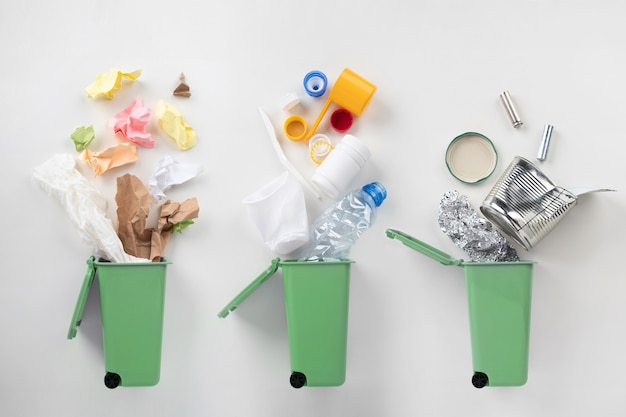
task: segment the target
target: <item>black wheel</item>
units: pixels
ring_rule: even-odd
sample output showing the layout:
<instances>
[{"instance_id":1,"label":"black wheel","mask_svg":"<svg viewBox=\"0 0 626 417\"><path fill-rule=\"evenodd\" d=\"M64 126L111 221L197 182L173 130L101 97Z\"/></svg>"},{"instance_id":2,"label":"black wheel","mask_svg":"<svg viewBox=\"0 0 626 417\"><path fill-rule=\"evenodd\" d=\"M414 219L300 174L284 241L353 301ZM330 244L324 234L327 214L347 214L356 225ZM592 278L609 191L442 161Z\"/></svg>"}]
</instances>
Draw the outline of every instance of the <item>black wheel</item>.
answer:
<instances>
[{"instance_id":1,"label":"black wheel","mask_svg":"<svg viewBox=\"0 0 626 417\"><path fill-rule=\"evenodd\" d=\"M111 389L113 389L119 386L121 382L121 376L115 373L107 372L104 378L104 382L105 386Z\"/></svg>"},{"instance_id":2,"label":"black wheel","mask_svg":"<svg viewBox=\"0 0 626 417\"><path fill-rule=\"evenodd\" d=\"M293 388L302 388L305 384L306 386L306 377L303 373L299 372L292 372L291 376L290 377L290 383Z\"/></svg>"},{"instance_id":3,"label":"black wheel","mask_svg":"<svg viewBox=\"0 0 626 417\"><path fill-rule=\"evenodd\" d=\"M472 382L473 386L480 389L488 385L488 377L485 373L481 372L475 372L472 378Z\"/></svg>"}]
</instances>

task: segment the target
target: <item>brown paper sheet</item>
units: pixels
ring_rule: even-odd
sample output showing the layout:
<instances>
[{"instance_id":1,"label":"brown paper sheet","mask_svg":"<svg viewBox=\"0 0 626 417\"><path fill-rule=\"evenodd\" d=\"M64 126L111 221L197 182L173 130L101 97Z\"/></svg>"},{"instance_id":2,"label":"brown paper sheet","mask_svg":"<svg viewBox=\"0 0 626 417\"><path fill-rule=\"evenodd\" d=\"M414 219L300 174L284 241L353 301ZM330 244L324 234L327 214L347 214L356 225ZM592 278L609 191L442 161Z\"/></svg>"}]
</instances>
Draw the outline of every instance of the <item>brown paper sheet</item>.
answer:
<instances>
[{"instance_id":1,"label":"brown paper sheet","mask_svg":"<svg viewBox=\"0 0 626 417\"><path fill-rule=\"evenodd\" d=\"M118 226L118 234L124 247L125 252L134 256L149 259L153 261L159 261L172 233L174 225L185 220L190 220L198 217L199 211L197 198L191 198L180 203L167 201L158 208L160 212L158 218L157 228L147 228L146 224L152 203L152 197L147 188L139 178L130 174L126 174L117 178L117 191L116 195Z\"/></svg>"}]
</instances>

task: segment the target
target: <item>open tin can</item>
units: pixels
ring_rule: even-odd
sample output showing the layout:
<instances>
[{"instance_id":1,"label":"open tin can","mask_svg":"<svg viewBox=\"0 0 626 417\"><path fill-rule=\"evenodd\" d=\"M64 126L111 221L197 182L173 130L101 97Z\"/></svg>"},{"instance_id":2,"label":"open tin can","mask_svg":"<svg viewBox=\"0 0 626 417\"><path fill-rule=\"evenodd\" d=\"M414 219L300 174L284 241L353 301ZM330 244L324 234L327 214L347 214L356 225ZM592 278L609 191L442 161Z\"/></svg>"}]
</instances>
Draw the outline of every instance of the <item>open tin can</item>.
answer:
<instances>
[{"instance_id":1,"label":"open tin can","mask_svg":"<svg viewBox=\"0 0 626 417\"><path fill-rule=\"evenodd\" d=\"M521 157L517 156L506 169L484 200L480 208L483 215L491 221L506 234L528 250L534 246L550 232L577 203L577 195L570 191L556 185L529 161Z\"/></svg>"}]
</instances>

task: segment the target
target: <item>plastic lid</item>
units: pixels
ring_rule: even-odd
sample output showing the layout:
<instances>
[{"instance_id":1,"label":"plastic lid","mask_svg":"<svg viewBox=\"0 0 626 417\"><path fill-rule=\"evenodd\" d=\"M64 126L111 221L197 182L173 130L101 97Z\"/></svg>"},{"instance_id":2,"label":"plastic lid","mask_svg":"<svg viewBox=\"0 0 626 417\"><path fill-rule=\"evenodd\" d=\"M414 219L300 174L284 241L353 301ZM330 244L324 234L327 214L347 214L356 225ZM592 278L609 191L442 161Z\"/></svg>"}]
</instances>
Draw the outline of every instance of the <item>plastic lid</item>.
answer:
<instances>
[{"instance_id":1,"label":"plastic lid","mask_svg":"<svg viewBox=\"0 0 626 417\"><path fill-rule=\"evenodd\" d=\"M298 96L294 93L287 93L281 98L280 103L281 108L286 111L290 110L299 104L299 100Z\"/></svg>"},{"instance_id":2,"label":"plastic lid","mask_svg":"<svg viewBox=\"0 0 626 417\"><path fill-rule=\"evenodd\" d=\"M412 249L421 253L433 259L446 266L462 266L465 262L461 259L457 259L440 250L433 247L405 233L395 229L387 229L386 232L387 237L396 239Z\"/></svg>"},{"instance_id":3,"label":"plastic lid","mask_svg":"<svg viewBox=\"0 0 626 417\"><path fill-rule=\"evenodd\" d=\"M482 181L489 177L493 172L497 164L497 153L493 144L489 139L480 133L472 132L466 132L454 138L447 148L445 160L449 171L454 177L463 182L468 183L477 183Z\"/></svg>"},{"instance_id":4,"label":"plastic lid","mask_svg":"<svg viewBox=\"0 0 626 417\"><path fill-rule=\"evenodd\" d=\"M322 96L325 92L328 84L326 75L320 71L311 71L306 74L303 83L307 94L313 97L318 97Z\"/></svg>"},{"instance_id":5,"label":"plastic lid","mask_svg":"<svg viewBox=\"0 0 626 417\"><path fill-rule=\"evenodd\" d=\"M73 314L70 325L67 337L69 339L73 339L77 333L77 329L80 325L89 293L94 281L96 270L94 263L96 258L92 256L87 261L87 270L85 274L81 288Z\"/></svg>"},{"instance_id":6,"label":"plastic lid","mask_svg":"<svg viewBox=\"0 0 626 417\"><path fill-rule=\"evenodd\" d=\"M297 141L303 139L306 133L307 129L306 121L300 116L296 115L292 115L285 120L284 125L284 131L287 137L292 140Z\"/></svg>"},{"instance_id":7,"label":"plastic lid","mask_svg":"<svg viewBox=\"0 0 626 417\"><path fill-rule=\"evenodd\" d=\"M272 277L277 270L280 264L280 258L274 258L269 267L265 270L245 288L229 303L218 313L218 318L225 318L230 312L234 310L269 278Z\"/></svg>"},{"instance_id":8,"label":"plastic lid","mask_svg":"<svg viewBox=\"0 0 626 417\"><path fill-rule=\"evenodd\" d=\"M380 206L387 196L387 192L385 188L381 183L377 182L372 182L362 187L363 191L371 196L375 203L376 207Z\"/></svg>"},{"instance_id":9,"label":"plastic lid","mask_svg":"<svg viewBox=\"0 0 626 417\"><path fill-rule=\"evenodd\" d=\"M345 132L349 130L352 125L353 121L353 117L351 113L347 110L343 108L338 108L340 109L335 110L331 115L330 121L332 128L338 132Z\"/></svg>"}]
</instances>

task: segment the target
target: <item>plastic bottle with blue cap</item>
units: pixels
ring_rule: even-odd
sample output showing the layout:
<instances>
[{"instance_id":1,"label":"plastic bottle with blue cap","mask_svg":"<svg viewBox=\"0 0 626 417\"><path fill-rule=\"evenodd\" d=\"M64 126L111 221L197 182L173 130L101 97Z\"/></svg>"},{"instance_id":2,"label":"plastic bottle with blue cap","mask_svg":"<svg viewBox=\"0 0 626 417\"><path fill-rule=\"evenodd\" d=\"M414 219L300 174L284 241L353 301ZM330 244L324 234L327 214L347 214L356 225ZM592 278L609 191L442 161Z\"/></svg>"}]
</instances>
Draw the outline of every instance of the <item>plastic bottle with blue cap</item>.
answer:
<instances>
[{"instance_id":1,"label":"plastic bottle with blue cap","mask_svg":"<svg viewBox=\"0 0 626 417\"><path fill-rule=\"evenodd\" d=\"M384 186L378 182L372 182L359 189L353 190L335 202L312 222L310 229L311 243L300 255L299 259L309 261L320 261L334 259L347 259L350 250L358 239L371 227L376 218L377 210L387 196L387 192Z\"/></svg>"}]
</instances>

